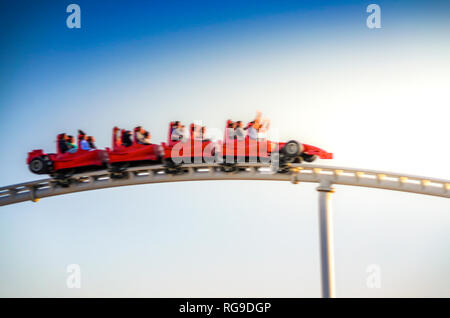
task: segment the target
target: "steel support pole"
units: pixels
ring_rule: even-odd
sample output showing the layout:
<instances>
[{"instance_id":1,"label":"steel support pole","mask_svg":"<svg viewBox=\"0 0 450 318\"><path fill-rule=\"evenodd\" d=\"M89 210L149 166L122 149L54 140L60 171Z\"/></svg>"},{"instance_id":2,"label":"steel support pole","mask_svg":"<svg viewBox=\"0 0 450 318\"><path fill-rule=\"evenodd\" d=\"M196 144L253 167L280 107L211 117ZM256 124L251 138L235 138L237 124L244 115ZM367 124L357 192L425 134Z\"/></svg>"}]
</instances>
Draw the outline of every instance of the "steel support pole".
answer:
<instances>
[{"instance_id":1,"label":"steel support pole","mask_svg":"<svg viewBox=\"0 0 450 318\"><path fill-rule=\"evenodd\" d=\"M331 187L331 183L327 182L321 182L317 190L319 193L319 226L320 242L321 264L321 272L322 294L323 298L335 298L335 287L334 264L334 254L333 231L333 219L331 203L331 196L335 189Z\"/></svg>"}]
</instances>

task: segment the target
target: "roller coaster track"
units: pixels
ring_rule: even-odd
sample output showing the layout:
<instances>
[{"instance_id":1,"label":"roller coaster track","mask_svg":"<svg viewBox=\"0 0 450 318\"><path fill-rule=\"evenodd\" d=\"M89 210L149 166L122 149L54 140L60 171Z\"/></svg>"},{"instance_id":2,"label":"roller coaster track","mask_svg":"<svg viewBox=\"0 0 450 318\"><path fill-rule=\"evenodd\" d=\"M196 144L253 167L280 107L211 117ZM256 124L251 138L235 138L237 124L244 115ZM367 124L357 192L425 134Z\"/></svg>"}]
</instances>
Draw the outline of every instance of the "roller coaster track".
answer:
<instances>
[{"instance_id":1,"label":"roller coaster track","mask_svg":"<svg viewBox=\"0 0 450 318\"><path fill-rule=\"evenodd\" d=\"M0 206L27 201L35 201L42 198L84 191L131 185L170 182L218 180L256 180L289 181L293 183L308 182L335 184L384 189L450 198L450 180L446 180L371 170L327 166L304 164L292 164L284 173L271 173L269 165L259 164L240 164L236 166L236 171L224 172L219 164L190 164L183 166L183 170L176 173L167 173L165 167L159 165L138 167L127 170L127 176L120 178L112 178L109 172L105 170L75 175L71 178L71 183L63 186L56 180L50 178L6 186L0 188Z\"/></svg>"},{"instance_id":2,"label":"roller coaster track","mask_svg":"<svg viewBox=\"0 0 450 318\"><path fill-rule=\"evenodd\" d=\"M75 175L70 178L70 182L63 182L51 178L7 186L0 188L0 206L31 200L35 202L42 198L84 191L131 185L169 182L192 181L225 180L254 180L289 181L295 184L302 182L309 182L318 183L319 201L319 224L322 292L323 297L335 297L333 223L333 216L331 206L331 195L334 191L333 184L384 189L450 198L450 180L446 180L371 170L304 164L293 164L281 171L272 172L270 165L248 163L235 165L231 171L224 171L223 167L217 164L195 164L183 165L181 168L169 171L163 165L137 167L128 170L118 177L105 170Z\"/></svg>"}]
</instances>

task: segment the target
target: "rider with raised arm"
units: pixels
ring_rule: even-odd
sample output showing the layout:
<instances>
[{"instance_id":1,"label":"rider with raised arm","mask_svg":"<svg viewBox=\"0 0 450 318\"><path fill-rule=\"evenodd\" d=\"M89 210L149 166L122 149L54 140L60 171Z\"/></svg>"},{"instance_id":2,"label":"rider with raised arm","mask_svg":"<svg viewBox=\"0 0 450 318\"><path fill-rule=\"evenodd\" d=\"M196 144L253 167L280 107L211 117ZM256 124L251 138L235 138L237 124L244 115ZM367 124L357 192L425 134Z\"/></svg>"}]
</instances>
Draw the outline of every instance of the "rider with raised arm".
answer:
<instances>
[{"instance_id":1,"label":"rider with raised arm","mask_svg":"<svg viewBox=\"0 0 450 318\"><path fill-rule=\"evenodd\" d=\"M266 119L262 119L262 113L258 111L256 115L255 120L249 123L247 127L248 131L248 137L255 140L258 139L260 133L263 134L267 132L269 130L270 126L270 120Z\"/></svg>"}]
</instances>

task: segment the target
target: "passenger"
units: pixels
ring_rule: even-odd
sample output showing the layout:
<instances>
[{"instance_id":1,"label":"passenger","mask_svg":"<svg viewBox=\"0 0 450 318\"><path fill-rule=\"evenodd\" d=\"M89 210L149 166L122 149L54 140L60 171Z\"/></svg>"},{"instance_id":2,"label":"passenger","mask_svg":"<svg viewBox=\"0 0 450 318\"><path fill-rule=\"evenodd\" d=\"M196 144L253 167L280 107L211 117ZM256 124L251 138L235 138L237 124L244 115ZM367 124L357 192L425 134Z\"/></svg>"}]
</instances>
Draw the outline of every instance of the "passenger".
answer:
<instances>
[{"instance_id":1,"label":"passenger","mask_svg":"<svg viewBox=\"0 0 450 318\"><path fill-rule=\"evenodd\" d=\"M258 131L258 138L263 140L267 138L267 131L268 131L270 126L270 122L268 120L264 120L261 125Z\"/></svg>"},{"instance_id":2,"label":"passenger","mask_svg":"<svg viewBox=\"0 0 450 318\"><path fill-rule=\"evenodd\" d=\"M144 137L143 143L147 145L150 145L151 143L151 134L147 131L145 131L143 135Z\"/></svg>"},{"instance_id":3,"label":"passenger","mask_svg":"<svg viewBox=\"0 0 450 318\"><path fill-rule=\"evenodd\" d=\"M258 132L256 128L255 127L255 121L251 121L247 127L247 133L250 139L255 140L259 139L258 138Z\"/></svg>"},{"instance_id":4,"label":"passenger","mask_svg":"<svg viewBox=\"0 0 450 318\"><path fill-rule=\"evenodd\" d=\"M258 132L263 133L263 134L267 132L269 130L270 126L270 120L268 119L263 119L260 124L260 126L258 130Z\"/></svg>"},{"instance_id":5,"label":"passenger","mask_svg":"<svg viewBox=\"0 0 450 318\"><path fill-rule=\"evenodd\" d=\"M236 139L239 141L244 140L246 135L245 130L243 127L243 125L242 121L237 121L236 123L236 127L234 132L235 138Z\"/></svg>"},{"instance_id":6,"label":"passenger","mask_svg":"<svg viewBox=\"0 0 450 318\"><path fill-rule=\"evenodd\" d=\"M270 120L266 119L262 119L262 113L258 111L256 115L255 120L249 123L248 130L248 132L249 138L254 139L258 139L259 135L265 135L265 133L269 130L270 126Z\"/></svg>"},{"instance_id":7,"label":"passenger","mask_svg":"<svg viewBox=\"0 0 450 318\"><path fill-rule=\"evenodd\" d=\"M144 138L143 133L143 128L140 126L138 126L134 128L135 136L136 136L136 140L138 143L142 143L140 142L143 141Z\"/></svg>"},{"instance_id":8,"label":"passenger","mask_svg":"<svg viewBox=\"0 0 450 318\"><path fill-rule=\"evenodd\" d=\"M254 129L259 130L261 122L262 113L259 111L257 111L254 121L251 122Z\"/></svg>"},{"instance_id":9,"label":"passenger","mask_svg":"<svg viewBox=\"0 0 450 318\"><path fill-rule=\"evenodd\" d=\"M90 151L88 150L92 150L91 149L90 145L87 139L88 137L85 135L80 135L80 138L82 138L80 142L80 149Z\"/></svg>"},{"instance_id":10,"label":"passenger","mask_svg":"<svg viewBox=\"0 0 450 318\"><path fill-rule=\"evenodd\" d=\"M66 153L69 149L67 142L67 135L64 133L62 133L58 135L58 141L59 149L61 153Z\"/></svg>"},{"instance_id":11,"label":"passenger","mask_svg":"<svg viewBox=\"0 0 450 318\"><path fill-rule=\"evenodd\" d=\"M184 128L185 126L183 125L178 121L174 123L174 127L171 134L171 141L181 141L184 137Z\"/></svg>"},{"instance_id":12,"label":"passenger","mask_svg":"<svg viewBox=\"0 0 450 318\"><path fill-rule=\"evenodd\" d=\"M88 135L87 140L91 149L97 149L97 147L95 145L95 138L93 136L89 136Z\"/></svg>"},{"instance_id":13,"label":"passenger","mask_svg":"<svg viewBox=\"0 0 450 318\"><path fill-rule=\"evenodd\" d=\"M233 140L235 139L235 132L236 126L236 122L230 122L227 127L228 131L228 139Z\"/></svg>"},{"instance_id":14,"label":"passenger","mask_svg":"<svg viewBox=\"0 0 450 318\"><path fill-rule=\"evenodd\" d=\"M75 140L73 136L69 135L68 137L67 135L67 144L68 148L69 148L67 152L71 153L75 153L77 150L77 145L75 144Z\"/></svg>"},{"instance_id":15,"label":"passenger","mask_svg":"<svg viewBox=\"0 0 450 318\"><path fill-rule=\"evenodd\" d=\"M147 145L151 144L149 143L151 142L147 141L145 136L147 132L147 136L149 136L149 133L140 126L138 126L135 128L136 136L137 143Z\"/></svg>"},{"instance_id":16,"label":"passenger","mask_svg":"<svg viewBox=\"0 0 450 318\"><path fill-rule=\"evenodd\" d=\"M174 121L171 127L170 135L172 135L172 133L176 128L179 124L180 123L179 121L175 121L175 123Z\"/></svg>"},{"instance_id":17,"label":"passenger","mask_svg":"<svg viewBox=\"0 0 450 318\"><path fill-rule=\"evenodd\" d=\"M260 133L264 133L268 131L270 127L270 120L265 118L262 118L262 113L258 111L255 118L254 123L254 128Z\"/></svg>"},{"instance_id":18,"label":"passenger","mask_svg":"<svg viewBox=\"0 0 450 318\"><path fill-rule=\"evenodd\" d=\"M131 137L132 135L131 131L128 130L124 131L124 132L122 136L122 145L126 147L130 147L131 146L133 142Z\"/></svg>"}]
</instances>

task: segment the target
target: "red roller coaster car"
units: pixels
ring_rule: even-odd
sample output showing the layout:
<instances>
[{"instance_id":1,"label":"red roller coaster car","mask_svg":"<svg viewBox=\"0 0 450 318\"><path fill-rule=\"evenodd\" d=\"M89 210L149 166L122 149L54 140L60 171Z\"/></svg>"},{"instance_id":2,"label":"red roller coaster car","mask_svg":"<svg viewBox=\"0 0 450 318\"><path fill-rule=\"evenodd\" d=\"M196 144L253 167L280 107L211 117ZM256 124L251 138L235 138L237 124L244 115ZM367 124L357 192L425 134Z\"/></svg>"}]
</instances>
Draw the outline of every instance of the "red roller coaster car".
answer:
<instances>
[{"instance_id":1,"label":"red roller coaster car","mask_svg":"<svg viewBox=\"0 0 450 318\"><path fill-rule=\"evenodd\" d=\"M49 153L51 154L44 153L42 149L32 151L28 153L27 163L31 172L38 174L63 175L68 174L72 174L76 172L82 172L92 170L102 169L107 165L108 157L106 150L84 150L80 149L81 135L78 136L78 150L74 153L67 152L63 153L61 151L59 141L62 135L58 135L57 140L57 153Z\"/></svg>"},{"instance_id":2,"label":"red roller coaster car","mask_svg":"<svg viewBox=\"0 0 450 318\"><path fill-rule=\"evenodd\" d=\"M122 170L128 167L146 164L152 164L161 163L161 159L163 152L162 146L155 144L141 144L137 142L136 129L134 131L132 143L131 145L127 147L118 140L117 136L120 129L114 126L112 136L112 149L106 148L108 154L110 166L115 170ZM121 134L123 135L124 131L122 130ZM120 139L122 141L122 135Z\"/></svg>"},{"instance_id":3,"label":"red roller coaster car","mask_svg":"<svg viewBox=\"0 0 450 318\"><path fill-rule=\"evenodd\" d=\"M282 164L291 163L312 162L318 157L322 159L332 159L334 155L317 147L301 143L297 141L293 140L286 142L275 142L265 139L252 139L247 135L244 139L240 140L229 137L230 128L228 128L233 121L228 120L226 124L222 153L226 163L242 162L249 161L261 161L263 162L273 158L272 153L277 150L279 151L279 158L276 159Z\"/></svg>"},{"instance_id":4,"label":"red roller coaster car","mask_svg":"<svg viewBox=\"0 0 450 318\"><path fill-rule=\"evenodd\" d=\"M179 163L194 163L211 162L214 160L215 148L215 144L209 140L196 140L194 137L194 132L195 124L190 124L190 138L185 140L175 141L171 139L174 122L169 122L167 143L161 143L164 150L163 160L166 165L173 165Z\"/></svg>"}]
</instances>

